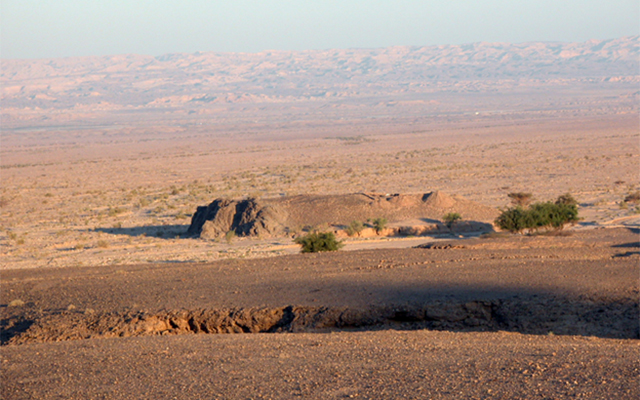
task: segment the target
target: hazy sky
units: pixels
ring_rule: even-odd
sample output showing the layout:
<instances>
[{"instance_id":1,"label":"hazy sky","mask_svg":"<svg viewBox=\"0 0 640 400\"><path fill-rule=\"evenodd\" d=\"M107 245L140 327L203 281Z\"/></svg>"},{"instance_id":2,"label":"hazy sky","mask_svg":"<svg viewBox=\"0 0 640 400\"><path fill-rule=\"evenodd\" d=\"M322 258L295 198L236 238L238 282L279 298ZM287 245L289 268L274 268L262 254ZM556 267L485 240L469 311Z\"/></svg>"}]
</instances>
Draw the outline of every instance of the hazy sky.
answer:
<instances>
[{"instance_id":1,"label":"hazy sky","mask_svg":"<svg viewBox=\"0 0 640 400\"><path fill-rule=\"evenodd\" d=\"M337 48L374 48L401 45L461 44L474 42L577 41L612 38L640 34L640 2L635 0L335 0L50 0L0 0L0 58L39 58L132 53L155 55L176 52L212 51L221 52L257 52L270 49L295 50Z\"/></svg>"}]
</instances>

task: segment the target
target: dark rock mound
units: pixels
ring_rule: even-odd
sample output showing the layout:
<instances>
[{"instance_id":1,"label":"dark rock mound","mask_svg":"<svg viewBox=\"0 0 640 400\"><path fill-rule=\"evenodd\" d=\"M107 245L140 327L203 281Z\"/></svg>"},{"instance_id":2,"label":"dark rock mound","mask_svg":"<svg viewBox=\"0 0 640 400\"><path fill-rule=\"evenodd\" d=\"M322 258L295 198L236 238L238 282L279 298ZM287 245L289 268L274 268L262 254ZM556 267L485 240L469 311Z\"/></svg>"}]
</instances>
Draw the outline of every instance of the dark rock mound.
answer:
<instances>
[{"instance_id":1,"label":"dark rock mound","mask_svg":"<svg viewBox=\"0 0 640 400\"><path fill-rule=\"evenodd\" d=\"M192 236L197 236L208 239L214 239L224 236L229 232L233 232L239 236L276 236L284 233L284 222L287 217L286 211L276 205L264 204L255 199L235 200L222 198L217 199L207 206L198 207L187 233Z\"/></svg>"}]
</instances>

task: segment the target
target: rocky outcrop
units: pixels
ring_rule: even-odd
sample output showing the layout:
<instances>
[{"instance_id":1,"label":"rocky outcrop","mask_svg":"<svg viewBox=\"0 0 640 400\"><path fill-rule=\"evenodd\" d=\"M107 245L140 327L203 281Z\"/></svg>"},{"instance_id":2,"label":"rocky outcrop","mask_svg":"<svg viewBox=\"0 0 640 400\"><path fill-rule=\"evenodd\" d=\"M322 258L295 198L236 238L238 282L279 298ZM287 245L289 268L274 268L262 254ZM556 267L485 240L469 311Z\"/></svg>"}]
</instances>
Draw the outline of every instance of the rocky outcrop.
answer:
<instances>
[{"instance_id":1,"label":"rocky outcrop","mask_svg":"<svg viewBox=\"0 0 640 400\"><path fill-rule=\"evenodd\" d=\"M299 232L306 228L322 226L339 234L353 221L365 222L377 218L386 218L391 225L383 232L375 232L375 235L389 236L420 235L450 232L440 221L446 213L453 212L461 214L464 221L457 222L456 231L492 231L491 223L498 215L497 210L465 199L438 191L421 194L394 194L362 193L338 195L303 195L266 199L253 199L235 200L224 198L217 199L207 206L198 207L188 231L189 236L213 239L224 237L229 231L238 236L274 237Z\"/></svg>"},{"instance_id":2,"label":"rocky outcrop","mask_svg":"<svg viewBox=\"0 0 640 400\"><path fill-rule=\"evenodd\" d=\"M207 206L199 207L193 217L192 222L188 230L188 235L209 239L214 239L224 236L229 232L233 232L239 236L275 236L284 234L284 222L287 216L286 212L277 206L264 204L255 199L237 200L225 199L217 199Z\"/></svg>"}]
</instances>

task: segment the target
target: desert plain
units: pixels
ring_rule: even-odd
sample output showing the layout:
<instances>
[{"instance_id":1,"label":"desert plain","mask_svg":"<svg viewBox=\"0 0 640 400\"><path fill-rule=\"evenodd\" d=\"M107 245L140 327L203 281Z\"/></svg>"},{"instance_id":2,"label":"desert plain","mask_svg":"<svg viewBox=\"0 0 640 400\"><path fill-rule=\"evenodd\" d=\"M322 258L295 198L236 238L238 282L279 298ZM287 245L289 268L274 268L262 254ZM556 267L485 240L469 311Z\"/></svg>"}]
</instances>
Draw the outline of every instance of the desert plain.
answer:
<instances>
[{"instance_id":1,"label":"desert plain","mask_svg":"<svg viewBox=\"0 0 640 400\"><path fill-rule=\"evenodd\" d=\"M2 338L0 350L3 398L506 398L637 398L639 394L638 301L640 203L638 105L638 37L581 43L477 44L461 46L241 54L195 53L153 57L133 55L71 59L2 61L2 103L0 259ZM218 198L278 200L351 195L384 200L385 207L368 216L344 203L298 202L297 217L284 234L247 236L236 234L205 238L187 234L194 212ZM492 220L509 205L511 192L532 192L535 201L547 201L569 192L578 200L581 220L560 234L527 236L497 232ZM336 230L346 246L336 253L302 254L292 238L311 229ZM332 216L374 218L388 215L388 230L347 237ZM400 196L428 199L435 192L440 200L428 215L414 215ZM460 212L463 220L452 230L443 228L442 218L446 212ZM402 235L402 227L441 227Z\"/></svg>"}]
</instances>

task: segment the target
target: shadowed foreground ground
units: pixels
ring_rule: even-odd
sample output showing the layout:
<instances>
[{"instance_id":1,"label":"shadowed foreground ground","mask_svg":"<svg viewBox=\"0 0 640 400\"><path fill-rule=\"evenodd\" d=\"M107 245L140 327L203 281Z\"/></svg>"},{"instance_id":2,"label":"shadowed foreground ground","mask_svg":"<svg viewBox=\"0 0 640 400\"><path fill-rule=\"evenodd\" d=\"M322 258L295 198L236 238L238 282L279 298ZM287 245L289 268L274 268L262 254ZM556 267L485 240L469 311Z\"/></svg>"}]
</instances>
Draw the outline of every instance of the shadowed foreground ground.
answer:
<instances>
[{"instance_id":1,"label":"shadowed foreground ground","mask_svg":"<svg viewBox=\"0 0 640 400\"><path fill-rule=\"evenodd\" d=\"M638 232L628 229L599 229L558 237L545 236L460 240L427 248L355 251L197 264L150 265L3 271L2 279L2 373L4 398L324 398L638 398ZM226 332L282 332L274 334L211 335Z\"/></svg>"}]
</instances>

